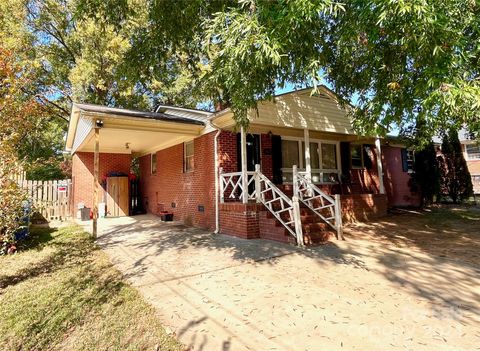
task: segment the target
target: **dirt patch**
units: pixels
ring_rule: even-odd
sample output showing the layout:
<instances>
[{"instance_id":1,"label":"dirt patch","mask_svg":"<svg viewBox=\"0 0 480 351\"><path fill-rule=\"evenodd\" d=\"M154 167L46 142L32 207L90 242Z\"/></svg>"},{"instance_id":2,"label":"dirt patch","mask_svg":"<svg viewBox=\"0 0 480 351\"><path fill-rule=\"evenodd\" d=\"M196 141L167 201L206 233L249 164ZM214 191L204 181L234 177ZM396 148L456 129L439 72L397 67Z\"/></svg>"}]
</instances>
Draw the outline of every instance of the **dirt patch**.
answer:
<instances>
[{"instance_id":1,"label":"dirt patch","mask_svg":"<svg viewBox=\"0 0 480 351\"><path fill-rule=\"evenodd\" d=\"M347 225L345 232L348 239L365 240L399 248L424 252L429 255L449 259L456 260L475 265L480 265L480 209L473 207L447 206L438 206L425 211L411 210L396 210L387 217L382 220L370 223L355 223Z\"/></svg>"}]
</instances>

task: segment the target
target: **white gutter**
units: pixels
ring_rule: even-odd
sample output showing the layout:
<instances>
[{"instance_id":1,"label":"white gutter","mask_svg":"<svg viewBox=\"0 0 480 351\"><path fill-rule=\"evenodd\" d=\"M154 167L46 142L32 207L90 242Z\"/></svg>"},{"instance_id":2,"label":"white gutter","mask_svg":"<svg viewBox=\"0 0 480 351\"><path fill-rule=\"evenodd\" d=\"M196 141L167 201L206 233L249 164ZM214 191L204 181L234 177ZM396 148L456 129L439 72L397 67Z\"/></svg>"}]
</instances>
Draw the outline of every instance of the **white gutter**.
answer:
<instances>
[{"instance_id":1,"label":"white gutter","mask_svg":"<svg viewBox=\"0 0 480 351\"><path fill-rule=\"evenodd\" d=\"M219 190L219 171L218 148L218 138L222 130L217 127L210 121L210 125L217 130L217 132L214 138L214 164L215 186L215 229L214 234L218 234L220 229L219 220L219 195L220 197Z\"/></svg>"}]
</instances>

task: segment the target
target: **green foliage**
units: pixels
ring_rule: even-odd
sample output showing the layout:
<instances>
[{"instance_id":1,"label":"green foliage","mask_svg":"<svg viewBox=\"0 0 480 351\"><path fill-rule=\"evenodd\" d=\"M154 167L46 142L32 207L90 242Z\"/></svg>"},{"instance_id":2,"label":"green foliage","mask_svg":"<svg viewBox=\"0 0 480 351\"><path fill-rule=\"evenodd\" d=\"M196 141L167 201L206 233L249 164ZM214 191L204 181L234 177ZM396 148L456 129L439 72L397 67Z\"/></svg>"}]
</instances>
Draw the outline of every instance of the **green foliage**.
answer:
<instances>
[{"instance_id":1,"label":"green foliage","mask_svg":"<svg viewBox=\"0 0 480 351\"><path fill-rule=\"evenodd\" d=\"M356 129L361 133L382 135L390 128L396 126L404 133L421 128L421 142L427 143L435 133L447 126L459 127L465 124L473 132L480 133L480 87L479 72L480 48L477 44L480 38L480 5L474 1L397 1L381 0L367 1L353 0L343 4L329 0L293 1L245 1L240 2L240 6L229 8L206 23L206 36L209 48L211 67L209 79L228 93L238 119L244 122L246 109L256 106L256 99L271 97L276 83L318 84L323 80L331 83L344 102L354 101L356 107L352 111Z\"/></svg>"},{"instance_id":2,"label":"green foliage","mask_svg":"<svg viewBox=\"0 0 480 351\"><path fill-rule=\"evenodd\" d=\"M421 196L421 206L427 206L433 203L434 199L439 193L440 186L439 179L439 173L436 148L431 141L427 146L422 149L415 152L415 158L413 178L415 185L419 188Z\"/></svg>"},{"instance_id":3,"label":"green foliage","mask_svg":"<svg viewBox=\"0 0 480 351\"><path fill-rule=\"evenodd\" d=\"M0 258L0 283L2 308L0 312L0 350L183 350L182 345L166 333L159 321L153 307L144 302L139 293L122 279L121 274L112 265L107 257L80 227L65 227L58 229L33 227L28 240L22 242L21 251L17 254Z\"/></svg>"},{"instance_id":4,"label":"green foliage","mask_svg":"<svg viewBox=\"0 0 480 351\"><path fill-rule=\"evenodd\" d=\"M20 225L18 220L23 215L22 203L26 198L25 194L11 178L21 170L17 152L18 147L34 127L44 116L43 106L34 98L25 92L30 90L33 83L33 77L34 67L18 62L14 51L0 47L0 243L5 249L14 244L15 234Z\"/></svg>"},{"instance_id":5,"label":"green foliage","mask_svg":"<svg viewBox=\"0 0 480 351\"><path fill-rule=\"evenodd\" d=\"M442 154L439 158L441 178L440 180L442 193L447 194L451 198L454 203L461 202L466 200L473 195L473 187L470 174L465 160L463 154L460 142L458 136L458 132L452 129L447 133L445 133L442 144Z\"/></svg>"}]
</instances>

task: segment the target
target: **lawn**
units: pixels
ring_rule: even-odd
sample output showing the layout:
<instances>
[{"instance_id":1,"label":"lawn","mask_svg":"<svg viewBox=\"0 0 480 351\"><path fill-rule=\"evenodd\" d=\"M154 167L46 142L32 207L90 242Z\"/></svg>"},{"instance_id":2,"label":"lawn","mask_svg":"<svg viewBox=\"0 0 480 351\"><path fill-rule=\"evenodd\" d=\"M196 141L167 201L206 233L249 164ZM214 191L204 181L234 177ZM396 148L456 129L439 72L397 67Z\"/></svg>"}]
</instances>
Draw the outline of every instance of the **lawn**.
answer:
<instances>
[{"instance_id":1,"label":"lawn","mask_svg":"<svg viewBox=\"0 0 480 351\"><path fill-rule=\"evenodd\" d=\"M112 266L107 257L79 227L71 226L58 229L42 228L33 229L29 240L24 243L20 253L0 258L0 350L176 350L183 350L182 345L166 333L156 317L154 309L144 301L137 291L126 283L119 272Z\"/></svg>"}]
</instances>

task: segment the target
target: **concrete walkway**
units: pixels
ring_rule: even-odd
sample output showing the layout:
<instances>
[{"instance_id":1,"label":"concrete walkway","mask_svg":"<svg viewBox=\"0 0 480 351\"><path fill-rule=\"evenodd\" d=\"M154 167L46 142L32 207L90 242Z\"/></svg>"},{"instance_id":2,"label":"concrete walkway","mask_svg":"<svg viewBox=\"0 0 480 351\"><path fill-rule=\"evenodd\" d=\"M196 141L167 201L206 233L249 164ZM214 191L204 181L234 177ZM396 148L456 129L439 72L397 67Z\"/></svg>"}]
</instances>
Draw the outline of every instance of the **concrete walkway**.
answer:
<instances>
[{"instance_id":1,"label":"concrete walkway","mask_svg":"<svg viewBox=\"0 0 480 351\"><path fill-rule=\"evenodd\" d=\"M478 267L430 256L422 253L355 239L301 251L295 247L262 240L243 240L221 235L214 235L198 229L188 228L176 223L169 224L161 223L157 217L145 215L133 217L101 220L98 242L126 277L158 311L161 322L191 350L475 350L480 349L480 283Z\"/></svg>"}]
</instances>

